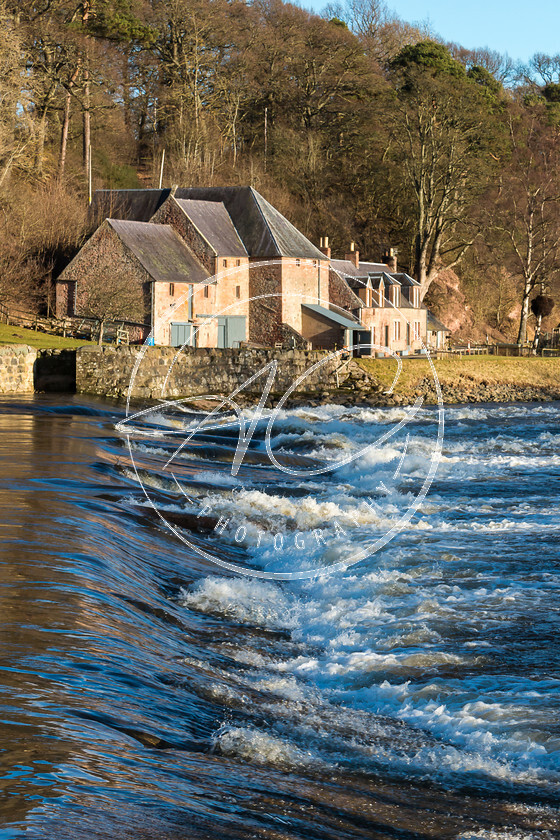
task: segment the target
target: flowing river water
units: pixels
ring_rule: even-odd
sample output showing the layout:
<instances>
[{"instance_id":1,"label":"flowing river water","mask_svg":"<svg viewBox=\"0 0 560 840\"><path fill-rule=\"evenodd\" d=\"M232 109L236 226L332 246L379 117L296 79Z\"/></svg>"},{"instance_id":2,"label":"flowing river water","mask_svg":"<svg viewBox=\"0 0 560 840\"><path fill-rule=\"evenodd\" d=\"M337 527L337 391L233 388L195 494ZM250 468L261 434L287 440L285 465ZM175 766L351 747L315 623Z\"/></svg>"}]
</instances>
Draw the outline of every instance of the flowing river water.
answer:
<instances>
[{"instance_id":1,"label":"flowing river water","mask_svg":"<svg viewBox=\"0 0 560 840\"><path fill-rule=\"evenodd\" d=\"M366 533L385 534L422 487L438 419L438 410L423 407L396 436L325 476L278 476L266 455L263 424L259 425L237 476L230 470L237 437L227 424L189 439L175 459L175 485L164 472L174 444L130 425L130 452L120 422L126 419L123 407L79 397L38 396L0 400L2 538L0 548L0 838L110 839L247 838L360 838L521 840L560 837L560 407L558 403L447 408L441 462L426 499L390 542L346 571L288 580L239 574L208 559L207 552L234 566L279 574L333 563ZM406 410L320 406L282 410L272 432L272 447L296 471L365 445L401 420ZM192 426L198 415L159 413L145 420L155 432ZM335 521L343 523L333 542L322 540ZM183 542L163 523L152 502L188 543Z\"/></svg>"}]
</instances>

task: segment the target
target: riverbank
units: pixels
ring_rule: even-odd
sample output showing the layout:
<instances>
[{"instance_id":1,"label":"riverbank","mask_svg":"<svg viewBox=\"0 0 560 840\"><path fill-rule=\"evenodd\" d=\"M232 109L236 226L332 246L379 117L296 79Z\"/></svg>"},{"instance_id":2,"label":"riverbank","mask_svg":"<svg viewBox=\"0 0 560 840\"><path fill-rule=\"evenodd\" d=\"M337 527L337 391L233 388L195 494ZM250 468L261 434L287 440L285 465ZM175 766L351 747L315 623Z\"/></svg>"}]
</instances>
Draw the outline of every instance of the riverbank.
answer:
<instances>
[{"instance_id":1,"label":"riverbank","mask_svg":"<svg viewBox=\"0 0 560 840\"><path fill-rule=\"evenodd\" d=\"M403 358L399 377L397 361L390 359L358 359L342 365L339 359L331 359L312 370L326 356L321 352L241 349L237 350L188 350L176 356L176 348L102 347L95 346L63 349L38 349L23 345L0 346L0 393L73 392L120 400L127 398L133 377L132 399L156 400L164 394L169 398L210 394L230 394L275 360L278 366L268 405L276 404L297 381L301 380L285 406L329 404L390 406L412 404L420 397L428 404L438 404L435 370L444 404L525 402L560 400L560 358L527 358L483 356L458 356L433 361L417 358ZM235 398L241 404L252 405L265 386L265 373ZM137 371L135 365L141 353L141 362Z\"/></svg>"},{"instance_id":2,"label":"riverbank","mask_svg":"<svg viewBox=\"0 0 560 840\"><path fill-rule=\"evenodd\" d=\"M421 395L427 404L437 404L438 398L434 375L434 369L439 381L444 404L454 404L492 402L517 402L548 401L560 399L560 358L525 358L485 356L458 356L433 361L432 365L427 359L403 359L401 372L392 394L385 393L390 389L397 372L397 362L393 360L361 359L357 363L360 373L353 374L345 384L349 396L353 402L359 401L384 405L411 404Z\"/></svg>"}]
</instances>

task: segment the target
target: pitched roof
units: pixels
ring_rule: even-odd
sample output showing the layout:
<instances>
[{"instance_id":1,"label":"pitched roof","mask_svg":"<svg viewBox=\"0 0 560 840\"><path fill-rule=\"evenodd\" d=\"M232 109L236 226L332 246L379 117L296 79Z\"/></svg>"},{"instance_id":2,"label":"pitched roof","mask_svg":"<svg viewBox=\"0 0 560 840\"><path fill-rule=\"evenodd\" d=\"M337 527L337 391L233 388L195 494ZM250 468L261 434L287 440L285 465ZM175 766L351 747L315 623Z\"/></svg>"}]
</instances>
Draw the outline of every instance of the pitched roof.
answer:
<instances>
[{"instance_id":1,"label":"pitched roof","mask_svg":"<svg viewBox=\"0 0 560 840\"><path fill-rule=\"evenodd\" d=\"M171 226L143 222L108 219L107 222L123 242L137 258L154 281L200 283L208 279L209 274L189 250L183 241Z\"/></svg>"},{"instance_id":2,"label":"pitched roof","mask_svg":"<svg viewBox=\"0 0 560 840\"><path fill-rule=\"evenodd\" d=\"M317 248L278 211L255 190L251 187L212 187L210 188L177 188L175 195L176 199L193 199L201 201L223 202L242 241L248 254L252 257L267 259L278 257L313 259L325 259L325 255Z\"/></svg>"},{"instance_id":3,"label":"pitched roof","mask_svg":"<svg viewBox=\"0 0 560 840\"><path fill-rule=\"evenodd\" d=\"M357 268L351 260L331 259L331 265L334 269L343 274L355 277L362 277L371 273L387 272L388 267L385 263L360 262Z\"/></svg>"},{"instance_id":4,"label":"pitched roof","mask_svg":"<svg viewBox=\"0 0 560 840\"><path fill-rule=\"evenodd\" d=\"M247 252L236 230L223 202L219 201L207 201L192 199L180 199L175 200L218 256L247 257Z\"/></svg>"},{"instance_id":5,"label":"pitched roof","mask_svg":"<svg viewBox=\"0 0 560 840\"><path fill-rule=\"evenodd\" d=\"M391 273L391 276L395 278L399 281L402 286L413 286L420 287L422 283L420 283L409 275L403 272L399 272L395 273Z\"/></svg>"},{"instance_id":6,"label":"pitched roof","mask_svg":"<svg viewBox=\"0 0 560 840\"><path fill-rule=\"evenodd\" d=\"M438 332L452 332L443 323L436 318L430 310L428 310L427 319L427 329L431 331Z\"/></svg>"},{"instance_id":7,"label":"pitched roof","mask_svg":"<svg viewBox=\"0 0 560 840\"><path fill-rule=\"evenodd\" d=\"M325 255L317 248L278 211L255 190L248 186L177 188L174 194L176 199L187 199L223 203L248 254L252 257L271 259L281 257L312 259L325 259ZM170 189L154 190L139 189L135 190L99 190L95 192L92 207L92 215L99 221L108 217L138 221L148 221L171 193Z\"/></svg>"},{"instance_id":8,"label":"pitched roof","mask_svg":"<svg viewBox=\"0 0 560 840\"><path fill-rule=\"evenodd\" d=\"M170 193L170 189L132 189L130 190L98 190L94 192L90 213L99 224L106 218L148 222Z\"/></svg>"}]
</instances>

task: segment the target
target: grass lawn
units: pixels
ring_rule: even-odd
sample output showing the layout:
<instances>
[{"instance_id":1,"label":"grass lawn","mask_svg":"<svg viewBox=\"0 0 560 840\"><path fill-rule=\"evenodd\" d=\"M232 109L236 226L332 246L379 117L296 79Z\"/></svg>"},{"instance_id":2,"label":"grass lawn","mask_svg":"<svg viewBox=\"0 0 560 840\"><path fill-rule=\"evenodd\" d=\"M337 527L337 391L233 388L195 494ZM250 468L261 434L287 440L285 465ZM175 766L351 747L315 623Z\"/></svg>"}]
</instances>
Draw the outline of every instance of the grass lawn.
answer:
<instances>
[{"instance_id":1,"label":"grass lawn","mask_svg":"<svg viewBox=\"0 0 560 840\"><path fill-rule=\"evenodd\" d=\"M432 361L442 385L454 386L479 384L492 386L497 384L522 386L560 386L560 358L476 356L472 355L447 358ZM395 391L402 394L415 391L423 379L432 376L430 364L426 359L405 357L400 378ZM397 372L397 362L392 359L360 359L359 364L382 385L390 386Z\"/></svg>"},{"instance_id":2,"label":"grass lawn","mask_svg":"<svg viewBox=\"0 0 560 840\"><path fill-rule=\"evenodd\" d=\"M0 345L15 344L26 344L32 347L41 349L60 348L73 348L85 345L89 345L93 342L70 338L64 338L60 336L52 335L29 329L10 325L0 324Z\"/></svg>"}]
</instances>

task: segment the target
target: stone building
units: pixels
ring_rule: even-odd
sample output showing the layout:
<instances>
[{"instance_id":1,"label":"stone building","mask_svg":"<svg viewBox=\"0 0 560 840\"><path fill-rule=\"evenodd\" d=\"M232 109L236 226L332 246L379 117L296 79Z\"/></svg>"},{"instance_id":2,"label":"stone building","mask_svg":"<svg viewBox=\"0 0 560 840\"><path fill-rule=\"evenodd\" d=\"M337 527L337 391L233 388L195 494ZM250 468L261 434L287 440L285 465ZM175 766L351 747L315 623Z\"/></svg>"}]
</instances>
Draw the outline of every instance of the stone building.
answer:
<instances>
[{"instance_id":1,"label":"stone building","mask_svg":"<svg viewBox=\"0 0 560 840\"><path fill-rule=\"evenodd\" d=\"M392 254L382 263L361 262L353 245L344 260L332 259L327 239L317 248L252 187L150 189L96 191L91 211L98 228L57 280L57 316L85 315L88 287L96 276L121 276L129 284L136 284L144 313L137 321L134 337L145 338L151 333L154 344L177 346L190 343L202 347L234 347L246 342L269 346L278 344L331 349L359 345L363 354L369 354L371 343L404 353L417 351L426 337L427 310L421 305L417 281L398 271Z\"/></svg>"}]
</instances>

